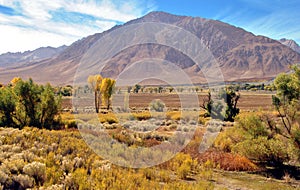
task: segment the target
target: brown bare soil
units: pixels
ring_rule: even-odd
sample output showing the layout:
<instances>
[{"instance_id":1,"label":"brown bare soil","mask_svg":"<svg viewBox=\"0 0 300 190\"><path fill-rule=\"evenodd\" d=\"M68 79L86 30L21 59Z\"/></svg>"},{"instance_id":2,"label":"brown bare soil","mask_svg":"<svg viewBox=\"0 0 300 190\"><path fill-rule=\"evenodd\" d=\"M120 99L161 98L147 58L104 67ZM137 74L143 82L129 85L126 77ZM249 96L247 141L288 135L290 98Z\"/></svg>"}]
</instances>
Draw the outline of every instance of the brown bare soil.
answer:
<instances>
[{"instance_id":1,"label":"brown bare soil","mask_svg":"<svg viewBox=\"0 0 300 190\"><path fill-rule=\"evenodd\" d=\"M130 94L129 99L129 104L130 108L134 108L139 109L147 108L151 102L156 99L162 100L168 108L176 109L177 108L182 108L181 103L183 103L185 107L199 107L203 102L206 96L205 94L198 95L198 100L199 104L197 106L197 102L189 100L192 99L193 95L188 95L166 94L158 94L140 93L138 94ZM238 107L243 111L268 110L272 109L272 93L254 92L242 92L238 103ZM113 100L113 105L124 105L122 96L117 94ZM63 101L63 108L68 108L68 109L72 108L72 98L64 98ZM93 101L86 100L85 106L94 106Z\"/></svg>"}]
</instances>

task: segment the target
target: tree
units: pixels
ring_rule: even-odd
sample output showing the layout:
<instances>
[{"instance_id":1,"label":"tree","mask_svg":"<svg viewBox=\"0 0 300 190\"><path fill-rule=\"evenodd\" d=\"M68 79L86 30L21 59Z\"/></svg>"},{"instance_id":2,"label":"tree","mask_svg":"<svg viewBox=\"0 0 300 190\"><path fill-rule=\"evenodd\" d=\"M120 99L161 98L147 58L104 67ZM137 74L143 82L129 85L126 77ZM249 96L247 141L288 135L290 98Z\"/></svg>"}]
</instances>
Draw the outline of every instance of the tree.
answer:
<instances>
[{"instance_id":1,"label":"tree","mask_svg":"<svg viewBox=\"0 0 300 190\"><path fill-rule=\"evenodd\" d=\"M55 120L55 116L59 114L60 105L60 101L61 101L60 97L55 97L54 90L51 86L50 84L47 84L41 94L41 102L39 105L39 113L38 117L39 119L39 123L40 123L42 128L51 128Z\"/></svg>"},{"instance_id":2,"label":"tree","mask_svg":"<svg viewBox=\"0 0 300 190\"><path fill-rule=\"evenodd\" d=\"M168 89L170 94L171 93L175 90L174 89L173 87L169 87Z\"/></svg>"},{"instance_id":3,"label":"tree","mask_svg":"<svg viewBox=\"0 0 300 190\"><path fill-rule=\"evenodd\" d=\"M101 92L102 96L103 104L106 105L108 110L110 109L111 101L111 96L113 95L114 91L115 83L116 81L112 79L108 78L104 78L102 81L101 86Z\"/></svg>"},{"instance_id":4,"label":"tree","mask_svg":"<svg viewBox=\"0 0 300 190\"><path fill-rule=\"evenodd\" d=\"M13 119L13 116L15 112L16 108L16 97L13 95L12 90L10 87L6 87L4 88L0 88L0 126L4 126L13 127L15 126Z\"/></svg>"},{"instance_id":5,"label":"tree","mask_svg":"<svg viewBox=\"0 0 300 190\"><path fill-rule=\"evenodd\" d=\"M209 90L207 97L203 99L203 103L199 106L202 108L206 110L207 112L207 116L210 116L215 119L224 119L225 121L229 121L233 122L235 117L239 112L239 108L237 108L237 104L240 97L240 95L230 88L226 88L225 90L221 90L219 93L218 97L213 102L211 93ZM225 113L223 113L223 110L225 104L226 106ZM224 105L221 103L224 102Z\"/></svg>"},{"instance_id":6,"label":"tree","mask_svg":"<svg viewBox=\"0 0 300 190\"><path fill-rule=\"evenodd\" d=\"M134 93L138 93L142 86L138 84L136 84L134 88Z\"/></svg>"},{"instance_id":7,"label":"tree","mask_svg":"<svg viewBox=\"0 0 300 190\"><path fill-rule=\"evenodd\" d=\"M14 86L20 81L23 80L19 77L14 77L10 82L11 85Z\"/></svg>"},{"instance_id":8,"label":"tree","mask_svg":"<svg viewBox=\"0 0 300 190\"><path fill-rule=\"evenodd\" d=\"M240 95L233 90L234 89L228 88L226 90L221 92L221 95L224 100L225 100L226 106L225 115L224 119L225 121L229 121L233 122L236 115L238 115L240 110L237 108L237 104L240 97Z\"/></svg>"},{"instance_id":9,"label":"tree","mask_svg":"<svg viewBox=\"0 0 300 190\"><path fill-rule=\"evenodd\" d=\"M55 117L59 114L60 104L60 97L55 96L54 89L48 84L45 86L35 84L30 78L27 82L20 79L1 89L0 92L0 125L3 126L23 128L25 126L32 126L34 127L51 129L56 121Z\"/></svg>"},{"instance_id":10,"label":"tree","mask_svg":"<svg viewBox=\"0 0 300 190\"><path fill-rule=\"evenodd\" d=\"M163 89L162 85L161 87L160 85L157 89L158 94L159 93L162 93Z\"/></svg>"},{"instance_id":11,"label":"tree","mask_svg":"<svg viewBox=\"0 0 300 190\"><path fill-rule=\"evenodd\" d=\"M19 118L18 116L20 122L25 122L21 125L35 126L38 127L39 125L39 121L37 113L38 111L38 105L41 101L40 96L43 90L42 86L35 84L34 83L32 79L29 79L29 81L25 81L21 80L18 81L13 88L14 92L18 99L18 105L17 107L19 112L18 113Z\"/></svg>"},{"instance_id":12,"label":"tree","mask_svg":"<svg viewBox=\"0 0 300 190\"><path fill-rule=\"evenodd\" d=\"M272 97L273 103L278 114L281 119L281 122L283 126L284 130L281 130L274 126L270 129L274 129L278 134L278 132L285 137L289 139L292 139L297 147L300 148L300 127L299 122L300 118L299 114L300 108L300 70L299 65L295 65L291 67L294 73L288 74L282 73L275 78L274 84L277 90L277 94Z\"/></svg>"},{"instance_id":13,"label":"tree","mask_svg":"<svg viewBox=\"0 0 300 190\"><path fill-rule=\"evenodd\" d=\"M101 104L101 88L102 80L103 80L101 76L102 75L92 75L88 77L88 82L94 93L94 97L96 113L99 113L99 109Z\"/></svg>"},{"instance_id":14,"label":"tree","mask_svg":"<svg viewBox=\"0 0 300 190\"><path fill-rule=\"evenodd\" d=\"M131 93L132 87L130 86L127 87L127 92L130 93Z\"/></svg>"}]
</instances>

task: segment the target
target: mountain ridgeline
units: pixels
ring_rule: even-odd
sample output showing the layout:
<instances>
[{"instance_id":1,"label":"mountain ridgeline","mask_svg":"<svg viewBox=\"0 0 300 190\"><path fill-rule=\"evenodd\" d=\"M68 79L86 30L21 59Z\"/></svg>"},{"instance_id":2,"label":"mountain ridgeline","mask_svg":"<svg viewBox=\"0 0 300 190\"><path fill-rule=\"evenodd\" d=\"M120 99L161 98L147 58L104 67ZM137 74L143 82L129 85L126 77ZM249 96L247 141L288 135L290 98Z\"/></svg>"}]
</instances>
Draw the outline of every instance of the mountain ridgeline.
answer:
<instances>
[{"instance_id":1,"label":"mountain ridgeline","mask_svg":"<svg viewBox=\"0 0 300 190\"><path fill-rule=\"evenodd\" d=\"M100 39L105 35L119 28L133 24L148 22L154 22L170 24L184 29L198 37L209 50L217 61L226 81L268 80L273 78L278 74L282 72L287 72L290 70L289 66L300 61L299 49L295 49L296 46L291 46L288 42L274 40L264 36L257 36L240 28L219 21L206 19L197 17L179 16L161 12L152 12L142 17L128 22L123 25L116 26L107 31L89 36L78 41L69 46L64 48L52 57L36 61L29 61L21 62L12 60L6 62L0 57L0 82L6 83L15 76L26 78L30 77L41 83L50 82L54 84L71 84L79 64L86 52ZM108 64L103 68L101 74L106 77L115 78L126 68L136 61L146 58L153 58L163 59L173 63L185 71L194 83L205 83L206 81L201 69L186 55L173 48L156 44L135 45L120 52L112 58Z\"/></svg>"}]
</instances>

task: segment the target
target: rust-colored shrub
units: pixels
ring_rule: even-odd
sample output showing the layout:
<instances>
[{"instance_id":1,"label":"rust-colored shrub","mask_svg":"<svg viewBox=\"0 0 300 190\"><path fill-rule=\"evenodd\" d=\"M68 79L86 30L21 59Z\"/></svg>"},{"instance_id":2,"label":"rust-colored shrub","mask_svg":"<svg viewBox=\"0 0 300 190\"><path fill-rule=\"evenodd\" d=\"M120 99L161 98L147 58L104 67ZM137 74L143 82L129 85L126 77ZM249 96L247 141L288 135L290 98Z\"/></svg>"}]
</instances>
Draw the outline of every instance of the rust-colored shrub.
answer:
<instances>
[{"instance_id":1,"label":"rust-colored shrub","mask_svg":"<svg viewBox=\"0 0 300 190\"><path fill-rule=\"evenodd\" d=\"M229 171L254 171L258 169L258 168L255 164L245 157L237 154L228 153L222 152L212 151L208 151L203 154L199 155L198 158L199 162L205 163L208 160L210 160L217 166L221 169Z\"/></svg>"}]
</instances>

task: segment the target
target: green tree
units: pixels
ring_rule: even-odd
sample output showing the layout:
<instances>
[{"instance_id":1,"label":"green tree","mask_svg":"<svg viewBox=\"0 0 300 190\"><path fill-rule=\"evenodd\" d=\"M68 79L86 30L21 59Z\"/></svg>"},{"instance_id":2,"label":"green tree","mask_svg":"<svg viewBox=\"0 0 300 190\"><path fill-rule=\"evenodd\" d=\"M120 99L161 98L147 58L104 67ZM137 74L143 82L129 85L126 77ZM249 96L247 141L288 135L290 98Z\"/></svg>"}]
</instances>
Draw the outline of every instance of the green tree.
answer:
<instances>
[{"instance_id":1,"label":"green tree","mask_svg":"<svg viewBox=\"0 0 300 190\"><path fill-rule=\"evenodd\" d=\"M4 126L13 127L15 126L13 119L14 114L16 109L16 98L13 94L12 89L11 87L2 87L4 88L0 88L0 126Z\"/></svg>"},{"instance_id":2,"label":"green tree","mask_svg":"<svg viewBox=\"0 0 300 190\"><path fill-rule=\"evenodd\" d=\"M226 88L225 90L221 90L219 93L218 97L216 97L214 101L212 98L211 92L209 90L207 97L203 98L202 105L199 106L207 111L206 115L211 117L215 119L219 119L233 122L235 117L237 116L239 112L239 108L237 108L237 104L240 97L240 95L231 88ZM225 114L223 110L225 104L226 105L225 112Z\"/></svg>"},{"instance_id":3,"label":"green tree","mask_svg":"<svg viewBox=\"0 0 300 190\"><path fill-rule=\"evenodd\" d=\"M157 89L158 94L159 93L162 93L164 88L161 86L160 85Z\"/></svg>"},{"instance_id":4,"label":"green tree","mask_svg":"<svg viewBox=\"0 0 300 190\"><path fill-rule=\"evenodd\" d=\"M41 128L52 128L55 122L57 122L56 117L59 113L60 105L60 97L55 96L54 89L48 84L45 86L35 84L30 78L27 82L20 79L13 82L8 87L1 88L0 93L0 124L3 126L23 128L25 126L31 126Z\"/></svg>"},{"instance_id":5,"label":"green tree","mask_svg":"<svg viewBox=\"0 0 300 190\"><path fill-rule=\"evenodd\" d=\"M49 83L47 84L41 94L41 101L38 108L39 112L38 113L39 122L42 128L46 128L48 129L52 128L53 125L55 121L55 117L59 114L61 98L56 96L55 97L54 90Z\"/></svg>"},{"instance_id":6,"label":"green tree","mask_svg":"<svg viewBox=\"0 0 300 190\"><path fill-rule=\"evenodd\" d=\"M293 73L289 74L284 73L277 76L274 82L277 92L276 96L272 96L273 104L278 114L281 119L281 122L283 126L283 130L279 129L275 126L271 127L287 138L292 139L299 149L300 147L300 127L299 123L300 119L299 113L300 109L300 70L299 65L295 65L290 68L292 68Z\"/></svg>"},{"instance_id":7,"label":"green tree","mask_svg":"<svg viewBox=\"0 0 300 190\"><path fill-rule=\"evenodd\" d=\"M143 87L141 85L137 84L136 84L134 88L134 93L139 93L139 90Z\"/></svg>"},{"instance_id":8,"label":"green tree","mask_svg":"<svg viewBox=\"0 0 300 190\"><path fill-rule=\"evenodd\" d=\"M226 107L224 119L225 121L229 121L233 122L236 115L237 116L239 113L239 108L237 108L237 104L240 97L240 95L235 91L231 88L227 88L227 89L221 92L221 96L223 100L224 98L226 105Z\"/></svg>"},{"instance_id":9,"label":"green tree","mask_svg":"<svg viewBox=\"0 0 300 190\"><path fill-rule=\"evenodd\" d=\"M99 109L101 104L101 89L102 79L101 75L92 75L88 77L88 82L90 86L94 93L94 98L96 113L99 113Z\"/></svg>"},{"instance_id":10,"label":"green tree","mask_svg":"<svg viewBox=\"0 0 300 190\"><path fill-rule=\"evenodd\" d=\"M34 126L38 127L39 125L38 111L38 104L41 102L40 95L42 93L43 89L42 87L34 83L32 79L29 79L29 81L25 81L21 80L16 83L15 87L13 87L15 95L17 96L18 100L18 105L17 107L19 112L19 116L23 115L23 118L18 118L22 121L22 125Z\"/></svg>"},{"instance_id":11,"label":"green tree","mask_svg":"<svg viewBox=\"0 0 300 190\"><path fill-rule=\"evenodd\" d=\"M116 81L112 79L108 78L104 78L102 81L101 86L101 92L104 106L105 105L106 105L108 110L110 109L111 101L111 96L112 96L114 92L115 84Z\"/></svg>"}]
</instances>

